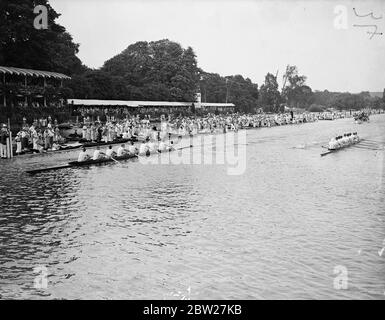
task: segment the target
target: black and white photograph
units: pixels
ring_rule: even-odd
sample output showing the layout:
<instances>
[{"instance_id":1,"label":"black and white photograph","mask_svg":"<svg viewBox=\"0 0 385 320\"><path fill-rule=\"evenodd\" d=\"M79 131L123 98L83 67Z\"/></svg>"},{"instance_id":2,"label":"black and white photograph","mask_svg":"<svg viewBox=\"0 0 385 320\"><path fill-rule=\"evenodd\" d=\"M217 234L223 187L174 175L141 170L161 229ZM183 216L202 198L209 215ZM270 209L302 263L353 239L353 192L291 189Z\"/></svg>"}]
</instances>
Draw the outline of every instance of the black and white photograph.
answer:
<instances>
[{"instance_id":1,"label":"black and white photograph","mask_svg":"<svg viewBox=\"0 0 385 320\"><path fill-rule=\"evenodd\" d=\"M301 1L278 0L0 0L0 300L143 300L148 302L138 313L149 319L194 315L217 315L250 318L240 300L385 300L385 4L382 0ZM177 301L187 303L184 308L168 305Z\"/></svg>"}]
</instances>

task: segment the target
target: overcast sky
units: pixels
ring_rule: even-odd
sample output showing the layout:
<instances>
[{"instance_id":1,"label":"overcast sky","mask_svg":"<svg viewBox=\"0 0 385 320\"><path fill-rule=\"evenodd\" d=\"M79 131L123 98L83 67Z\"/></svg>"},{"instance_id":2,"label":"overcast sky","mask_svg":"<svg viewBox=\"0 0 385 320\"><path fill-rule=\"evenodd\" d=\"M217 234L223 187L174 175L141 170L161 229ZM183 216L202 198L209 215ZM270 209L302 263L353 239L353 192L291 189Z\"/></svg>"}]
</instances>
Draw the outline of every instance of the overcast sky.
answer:
<instances>
[{"instance_id":1,"label":"overcast sky","mask_svg":"<svg viewBox=\"0 0 385 320\"><path fill-rule=\"evenodd\" d=\"M196 53L199 67L207 71L227 75L240 74L261 85L267 72L275 73L279 70L279 79L281 85L282 75L287 64L297 65L300 72L308 77L307 83L313 90L348 91L353 92L368 91L383 91L385 84L385 1L277 1L190 0L50 0L51 5L62 15L57 22L66 27L80 47L79 57L88 67L99 68L108 59L119 53L129 45L138 41L153 41L166 38L178 42L184 47L191 46ZM337 5L344 5L347 10L346 20L340 10L337 21L334 11ZM384 35L370 35L376 27L356 27L352 25L376 25L378 34L383 31ZM365 15L373 11L375 19L369 16L360 18L353 12L354 7L358 15ZM345 20L347 29L337 29L334 24L335 20L343 27Z\"/></svg>"}]
</instances>

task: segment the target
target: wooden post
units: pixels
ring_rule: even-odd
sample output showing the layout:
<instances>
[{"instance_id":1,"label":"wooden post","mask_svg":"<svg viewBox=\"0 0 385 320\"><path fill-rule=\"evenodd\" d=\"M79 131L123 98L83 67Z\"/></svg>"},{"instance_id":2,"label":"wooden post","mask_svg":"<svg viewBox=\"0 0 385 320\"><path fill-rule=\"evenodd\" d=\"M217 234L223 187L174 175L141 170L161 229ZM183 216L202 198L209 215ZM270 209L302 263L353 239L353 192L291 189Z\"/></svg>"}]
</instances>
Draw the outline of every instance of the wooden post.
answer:
<instances>
[{"instance_id":1,"label":"wooden post","mask_svg":"<svg viewBox=\"0 0 385 320\"><path fill-rule=\"evenodd\" d=\"M10 147L9 139L7 139L6 142L6 158L9 159L10 157L10 153L9 148L10 150L9 145Z\"/></svg>"},{"instance_id":2,"label":"wooden post","mask_svg":"<svg viewBox=\"0 0 385 320\"><path fill-rule=\"evenodd\" d=\"M10 124L10 120L8 117L8 124L9 136L7 140L6 147L7 159L12 158L13 153L12 150L12 136Z\"/></svg>"},{"instance_id":3,"label":"wooden post","mask_svg":"<svg viewBox=\"0 0 385 320\"><path fill-rule=\"evenodd\" d=\"M44 99L43 97L44 101L44 107L48 106L46 104L46 97L45 93L46 83L46 78L44 78L44 91L43 95Z\"/></svg>"},{"instance_id":4,"label":"wooden post","mask_svg":"<svg viewBox=\"0 0 385 320\"><path fill-rule=\"evenodd\" d=\"M12 135L10 120L8 117L8 123L9 133L10 149L10 158L13 158L13 150Z\"/></svg>"},{"instance_id":5,"label":"wooden post","mask_svg":"<svg viewBox=\"0 0 385 320\"><path fill-rule=\"evenodd\" d=\"M6 82L5 73L3 73L3 78L4 90L3 103L6 108L6 86L5 88Z\"/></svg>"},{"instance_id":6,"label":"wooden post","mask_svg":"<svg viewBox=\"0 0 385 320\"><path fill-rule=\"evenodd\" d=\"M10 148L10 158L13 158L13 147L12 138L12 134L11 130L9 134Z\"/></svg>"},{"instance_id":7,"label":"wooden post","mask_svg":"<svg viewBox=\"0 0 385 320\"><path fill-rule=\"evenodd\" d=\"M25 89L27 92L27 75L25 75ZM25 106L29 105L28 104L27 93L25 96Z\"/></svg>"}]
</instances>

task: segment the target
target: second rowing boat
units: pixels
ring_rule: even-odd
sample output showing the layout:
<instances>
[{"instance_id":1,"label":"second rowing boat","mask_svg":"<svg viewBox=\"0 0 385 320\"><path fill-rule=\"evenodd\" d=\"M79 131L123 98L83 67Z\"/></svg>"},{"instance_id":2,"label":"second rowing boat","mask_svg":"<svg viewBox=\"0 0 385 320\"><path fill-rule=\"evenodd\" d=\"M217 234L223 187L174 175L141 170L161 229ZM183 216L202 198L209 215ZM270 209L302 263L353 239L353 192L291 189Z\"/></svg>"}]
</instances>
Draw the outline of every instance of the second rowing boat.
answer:
<instances>
[{"instance_id":1,"label":"second rowing boat","mask_svg":"<svg viewBox=\"0 0 385 320\"><path fill-rule=\"evenodd\" d=\"M331 149L327 148L328 150L323 153L320 154L321 156L322 157L332 153L334 153L338 151L349 147L357 144L363 141L364 140L359 140L359 141L351 143L351 144L341 147L337 149Z\"/></svg>"}]
</instances>

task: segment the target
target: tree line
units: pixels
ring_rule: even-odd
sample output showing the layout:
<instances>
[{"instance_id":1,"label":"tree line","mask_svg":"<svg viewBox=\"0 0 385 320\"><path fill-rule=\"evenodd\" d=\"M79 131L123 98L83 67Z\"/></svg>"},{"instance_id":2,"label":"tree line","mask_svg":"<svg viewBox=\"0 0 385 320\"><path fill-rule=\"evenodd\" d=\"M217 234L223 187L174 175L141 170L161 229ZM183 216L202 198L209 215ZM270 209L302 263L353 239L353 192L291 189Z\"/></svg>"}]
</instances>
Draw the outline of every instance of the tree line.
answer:
<instances>
[{"instance_id":1,"label":"tree line","mask_svg":"<svg viewBox=\"0 0 385 320\"><path fill-rule=\"evenodd\" d=\"M184 48L178 43L166 39L148 42L142 41L129 45L125 50L105 62L101 68L93 69L86 67L77 56L79 45L75 43L66 29L55 21L60 15L49 5L48 0L31 1L27 0L20 0L16 2L2 1L0 5L0 65L66 73L72 77L63 90L68 97L90 99L174 101L195 101L196 93L200 91L203 102L234 103L238 111L255 112L261 109L267 112L282 112L285 106L313 111L319 111L332 107L340 109L359 109L363 107L385 108L385 89L383 98L373 97L367 92L357 94L322 91L313 91L306 83L306 76L300 75L297 66L288 66L283 76L281 89L279 87L276 74L268 73L260 87L249 79L239 75L223 76L205 71L198 67L196 54L191 47ZM43 4L48 8L49 26L47 30L35 30L32 22L34 18L33 9L36 4Z\"/></svg>"}]
</instances>

